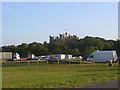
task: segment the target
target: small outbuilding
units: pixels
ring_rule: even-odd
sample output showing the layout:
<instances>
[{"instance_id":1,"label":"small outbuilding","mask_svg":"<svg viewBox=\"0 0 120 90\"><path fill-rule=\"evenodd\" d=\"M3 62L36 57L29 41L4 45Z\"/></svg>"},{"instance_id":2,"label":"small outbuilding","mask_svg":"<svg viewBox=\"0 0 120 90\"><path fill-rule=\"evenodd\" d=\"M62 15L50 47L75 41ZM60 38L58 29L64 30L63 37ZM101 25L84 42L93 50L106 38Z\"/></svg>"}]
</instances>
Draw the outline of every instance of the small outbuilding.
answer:
<instances>
[{"instance_id":1,"label":"small outbuilding","mask_svg":"<svg viewBox=\"0 0 120 90\"><path fill-rule=\"evenodd\" d=\"M65 54L65 59L71 59L72 57L72 55L68 54L66 56Z\"/></svg>"},{"instance_id":2,"label":"small outbuilding","mask_svg":"<svg viewBox=\"0 0 120 90\"><path fill-rule=\"evenodd\" d=\"M12 60L12 52L0 52L0 61L3 61Z\"/></svg>"},{"instance_id":3,"label":"small outbuilding","mask_svg":"<svg viewBox=\"0 0 120 90\"><path fill-rule=\"evenodd\" d=\"M49 58L54 59L65 59L65 54L54 54L49 56L51 57Z\"/></svg>"}]
</instances>

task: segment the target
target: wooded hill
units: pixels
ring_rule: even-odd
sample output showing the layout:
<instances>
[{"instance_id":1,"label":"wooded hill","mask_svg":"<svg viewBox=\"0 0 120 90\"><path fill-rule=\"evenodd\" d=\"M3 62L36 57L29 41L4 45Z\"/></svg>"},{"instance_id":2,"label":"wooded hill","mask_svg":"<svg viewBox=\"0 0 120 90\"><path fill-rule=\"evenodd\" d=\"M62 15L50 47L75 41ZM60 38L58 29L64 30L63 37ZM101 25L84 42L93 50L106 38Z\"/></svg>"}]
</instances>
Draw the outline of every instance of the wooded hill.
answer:
<instances>
[{"instance_id":1,"label":"wooded hill","mask_svg":"<svg viewBox=\"0 0 120 90\"><path fill-rule=\"evenodd\" d=\"M93 51L98 50L116 50L118 55L120 56L120 40L106 40L103 38L98 37L94 37L86 36L86 37L82 39L69 41L63 40L58 40L60 41L54 40L49 43L46 42L46 40L43 44L41 43L35 42L27 44L28 43L23 43L20 45L16 46L14 45L4 46L0 47L2 48L2 51L9 52L9 51L15 53L13 52L18 52L21 56L22 57L26 57L31 53L37 56L43 55L56 54L72 54L74 56L80 55L85 56L91 54Z\"/></svg>"}]
</instances>

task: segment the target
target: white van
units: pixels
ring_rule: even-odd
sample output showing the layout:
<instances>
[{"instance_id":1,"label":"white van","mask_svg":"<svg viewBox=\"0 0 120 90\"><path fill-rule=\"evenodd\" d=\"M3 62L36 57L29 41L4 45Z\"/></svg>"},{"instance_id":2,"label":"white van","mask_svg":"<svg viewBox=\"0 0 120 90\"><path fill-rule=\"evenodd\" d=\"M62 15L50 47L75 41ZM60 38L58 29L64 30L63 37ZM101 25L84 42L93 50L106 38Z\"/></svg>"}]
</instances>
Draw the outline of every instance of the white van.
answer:
<instances>
[{"instance_id":1,"label":"white van","mask_svg":"<svg viewBox=\"0 0 120 90\"><path fill-rule=\"evenodd\" d=\"M115 50L107 51L100 51L98 50L94 52L87 58L87 61L98 62L109 62L111 59L113 62L116 61L118 59L117 54Z\"/></svg>"}]
</instances>

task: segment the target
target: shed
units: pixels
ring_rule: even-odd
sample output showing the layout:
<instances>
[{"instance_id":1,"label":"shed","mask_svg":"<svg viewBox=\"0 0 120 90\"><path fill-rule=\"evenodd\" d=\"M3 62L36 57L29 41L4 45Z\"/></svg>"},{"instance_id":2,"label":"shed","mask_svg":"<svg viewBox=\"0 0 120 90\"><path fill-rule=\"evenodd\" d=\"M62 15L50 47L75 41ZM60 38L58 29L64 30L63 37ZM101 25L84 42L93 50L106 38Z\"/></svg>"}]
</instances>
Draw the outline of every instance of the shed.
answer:
<instances>
[{"instance_id":1,"label":"shed","mask_svg":"<svg viewBox=\"0 0 120 90\"><path fill-rule=\"evenodd\" d=\"M0 59L1 61L8 60L12 60L12 52L0 52Z\"/></svg>"}]
</instances>

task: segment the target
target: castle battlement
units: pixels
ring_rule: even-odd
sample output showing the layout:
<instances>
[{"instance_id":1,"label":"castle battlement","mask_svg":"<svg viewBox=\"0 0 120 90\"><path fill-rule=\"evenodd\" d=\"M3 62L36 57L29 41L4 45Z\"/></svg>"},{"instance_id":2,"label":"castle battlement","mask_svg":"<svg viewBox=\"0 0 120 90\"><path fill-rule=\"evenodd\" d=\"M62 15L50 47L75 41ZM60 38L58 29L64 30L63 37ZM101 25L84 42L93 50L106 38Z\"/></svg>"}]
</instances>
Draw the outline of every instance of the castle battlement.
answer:
<instances>
[{"instance_id":1,"label":"castle battlement","mask_svg":"<svg viewBox=\"0 0 120 90\"><path fill-rule=\"evenodd\" d=\"M62 34L59 34L59 36L50 36L50 42L54 40L58 41L63 40L70 41L75 40L79 40L79 37L76 35L71 35L66 32Z\"/></svg>"}]
</instances>

